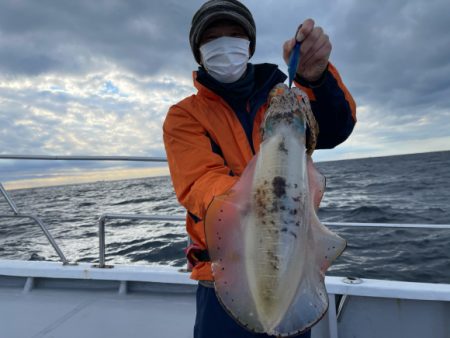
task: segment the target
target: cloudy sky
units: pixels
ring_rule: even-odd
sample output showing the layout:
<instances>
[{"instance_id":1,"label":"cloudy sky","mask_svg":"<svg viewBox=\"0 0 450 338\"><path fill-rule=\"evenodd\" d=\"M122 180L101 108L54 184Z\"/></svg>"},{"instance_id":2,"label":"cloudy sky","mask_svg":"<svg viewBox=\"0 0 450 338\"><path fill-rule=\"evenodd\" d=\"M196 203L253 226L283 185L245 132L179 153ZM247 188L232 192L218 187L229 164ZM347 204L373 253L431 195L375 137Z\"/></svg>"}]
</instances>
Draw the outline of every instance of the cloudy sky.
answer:
<instances>
[{"instance_id":1,"label":"cloudy sky","mask_svg":"<svg viewBox=\"0 0 450 338\"><path fill-rule=\"evenodd\" d=\"M74 1L64 0L0 0L0 154L165 156L162 140L161 126L169 106L194 92L190 73L197 68L189 48L188 35L191 17L203 1L155 0L78 0ZM315 159L319 161L350 158L400 154L450 149L450 25L448 0L345 1L249 0L244 2L253 13L257 26L257 47L252 62L267 62L279 64L282 70L286 70L281 54L282 43L293 35L298 24L310 16L328 33L333 45L331 60L337 67L358 104L358 123L350 139L336 149L316 152ZM133 166L133 171L126 171L130 164L116 163L80 163L0 160L0 181L11 188L20 186L17 181L24 180L30 186L35 178L41 178L46 184L61 183L61 175L70 176L72 180L84 180L89 171L89 179L121 177L128 173L131 177L168 172L155 169L145 171L143 164ZM110 173L110 166L121 167L117 174Z\"/></svg>"}]
</instances>

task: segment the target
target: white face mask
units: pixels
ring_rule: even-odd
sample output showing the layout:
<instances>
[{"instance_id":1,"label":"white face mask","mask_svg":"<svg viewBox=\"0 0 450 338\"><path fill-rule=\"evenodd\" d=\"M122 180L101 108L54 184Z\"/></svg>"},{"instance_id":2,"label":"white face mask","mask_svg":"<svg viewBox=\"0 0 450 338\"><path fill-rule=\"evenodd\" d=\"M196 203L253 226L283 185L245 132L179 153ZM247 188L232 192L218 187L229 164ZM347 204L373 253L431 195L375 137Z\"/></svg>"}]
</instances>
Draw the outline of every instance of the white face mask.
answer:
<instances>
[{"instance_id":1,"label":"white face mask","mask_svg":"<svg viewBox=\"0 0 450 338\"><path fill-rule=\"evenodd\" d=\"M201 54L202 64L210 75L219 82L226 83L231 83L239 80L246 70L249 57L249 47L250 41L242 38L228 37L224 36L213 40L202 45L199 50Z\"/></svg>"}]
</instances>

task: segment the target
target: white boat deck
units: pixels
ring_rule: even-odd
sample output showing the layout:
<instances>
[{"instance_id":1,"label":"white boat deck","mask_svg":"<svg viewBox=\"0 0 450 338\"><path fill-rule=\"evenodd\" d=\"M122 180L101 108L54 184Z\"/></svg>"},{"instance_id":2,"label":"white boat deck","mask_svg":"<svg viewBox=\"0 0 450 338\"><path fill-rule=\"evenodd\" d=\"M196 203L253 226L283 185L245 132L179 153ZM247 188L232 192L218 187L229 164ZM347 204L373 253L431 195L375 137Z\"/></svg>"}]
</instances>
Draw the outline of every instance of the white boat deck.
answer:
<instances>
[{"instance_id":1,"label":"white boat deck","mask_svg":"<svg viewBox=\"0 0 450 338\"><path fill-rule=\"evenodd\" d=\"M183 274L171 269L128 267L116 267L112 269L91 269L90 265L64 266L58 263L40 262L25 262L3 261L0 277L0 338L81 338L95 338L106 337L111 338L156 337L161 338L192 337L192 330L195 314L195 284L187 278L187 274ZM160 279L169 280L173 283L157 283ZM32 279L23 277L32 275Z\"/></svg>"},{"instance_id":2,"label":"white boat deck","mask_svg":"<svg viewBox=\"0 0 450 338\"><path fill-rule=\"evenodd\" d=\"M195 312L195 282L188 278L188 274L171 267L133 266L116 266L110 269L93 268L88 264L69 266L53 262L0 261L0 338L132 338L136 337L175 338L192 337ZM325 317L312 331L312 338L338 337L385 338L403 337L412 338L427 337L450 338L450 285L372 280L364 279L361 284L345 284L340 277L326 277L326 283L330 301L330 309ZM338 319L335 303L336 295L348 295Z\"/></svg>"},{"instance_id":3,"label":"white boat deck","mask_svg":"<svg viewBox=\"0 0 450 338\"><path fill-rule=\"evenodd\" d=\"M25 295L18 290L10 290L0 289L0 296L1 301L0 310L0 338L51 338L92 338L107 337L111 338L154 337L166 338L181 337L192 337L191 329L193 324L195 311L194 297L190 294L153 293L145 295L139 294L131 294L123 296L109 292L67 290L37 290Z\"/></svg>"}]
</instances>

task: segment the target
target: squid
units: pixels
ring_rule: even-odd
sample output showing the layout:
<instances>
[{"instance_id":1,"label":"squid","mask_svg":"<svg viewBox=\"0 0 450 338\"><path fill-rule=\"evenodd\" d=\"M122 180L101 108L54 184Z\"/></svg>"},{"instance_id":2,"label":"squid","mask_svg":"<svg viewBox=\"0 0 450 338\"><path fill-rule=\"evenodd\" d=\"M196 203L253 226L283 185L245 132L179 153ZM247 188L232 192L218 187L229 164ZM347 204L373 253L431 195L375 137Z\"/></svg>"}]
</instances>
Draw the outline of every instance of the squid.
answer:
<instances>
[{"instance_id":1,"label":"squid","mask_svg":"<svg viewBox=\"0 0 450 338\"><path fill-rule=\"evenodd\" d=\"M289 88L284 84L277 84L269 95L269 104L261 129L262 140L259 151L249 163L237 183L226 193L215 198L208 208L205 219L205 234L212 265L216 295L224 308L242 327L254 332L286 337L296 335L309 329L323 317L328 308L328 298L324 282L325 272L346 247L346 241L323 225L316 214L325 189L325 178L314 166L311 155L314 150L319 132L307 95L298 88Z\"/></svg>"}]
</instances>

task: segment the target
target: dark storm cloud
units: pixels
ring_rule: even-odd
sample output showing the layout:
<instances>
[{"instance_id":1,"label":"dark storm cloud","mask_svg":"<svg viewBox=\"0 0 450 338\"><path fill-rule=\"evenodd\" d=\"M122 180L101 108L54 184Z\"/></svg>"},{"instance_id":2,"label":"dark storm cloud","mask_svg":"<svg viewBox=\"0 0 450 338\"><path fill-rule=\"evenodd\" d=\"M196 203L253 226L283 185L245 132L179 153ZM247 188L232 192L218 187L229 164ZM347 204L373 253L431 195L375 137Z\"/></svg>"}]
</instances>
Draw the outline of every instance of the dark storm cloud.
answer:
<instances>
[{"instance_id":1,"label":"dark storm cloud","mask_svg":"<svg viewBox=\"0 0 450 338\"><path fill-rule=\"evenodd\" d=\"M448 16L450 5L448 1L434 0L436 1L395 1L355 2L341 13L342 24L335 30L336 42L335 54L352 84L355 96L360 97L366 102L381 104L393 108L416 110L418 114L426 104L431 104L448 108L450 104L449 92L450 88L450 23Z\"/></svg>"},{"instance_id":2,"label":"dark storm cloud","mask_svg":"<svg viewBox=\"0 0 450 338\"><path fill-rule=\"evenodd\" d=\"M7 73L33 75L51 71L62 72L87 72L103 62L111 62L143 75L150 75L163 71L172 73L191 65L191 56L187 39L187 32L190 22L190 16L185 14L192 12L193 2L171 1L119 1L115 0L101 1L80 0L74 1L11 1L2 1L0 8L0 70Z\"/></svg>"},{"instance_id":3,"label":"dark storm cloud","mask_svg":"<svg viewBox=\"0 0 450 338\"><path fill-rule=\"evenodd\" d=\"M327 1L303 2L281 2L276 7L274 2L262 2L254 0L248 2L249 7L254 11L257 27L257 51L255 60L260 62L270 60L277 62L284 70L285 66L281 58L281 43L293 35L298 24L308 17L314 18L317 25L321 25L330 37L333 47L331 60L338 68L359 104L374 104L395 110L404 108L419 113L427 105L432 104L441 108L450 106L450 33L450 22L448 14L450 10L450 3L446 0L418 1L339 1L331 3Z\"/></svg>"}]
</instances>

